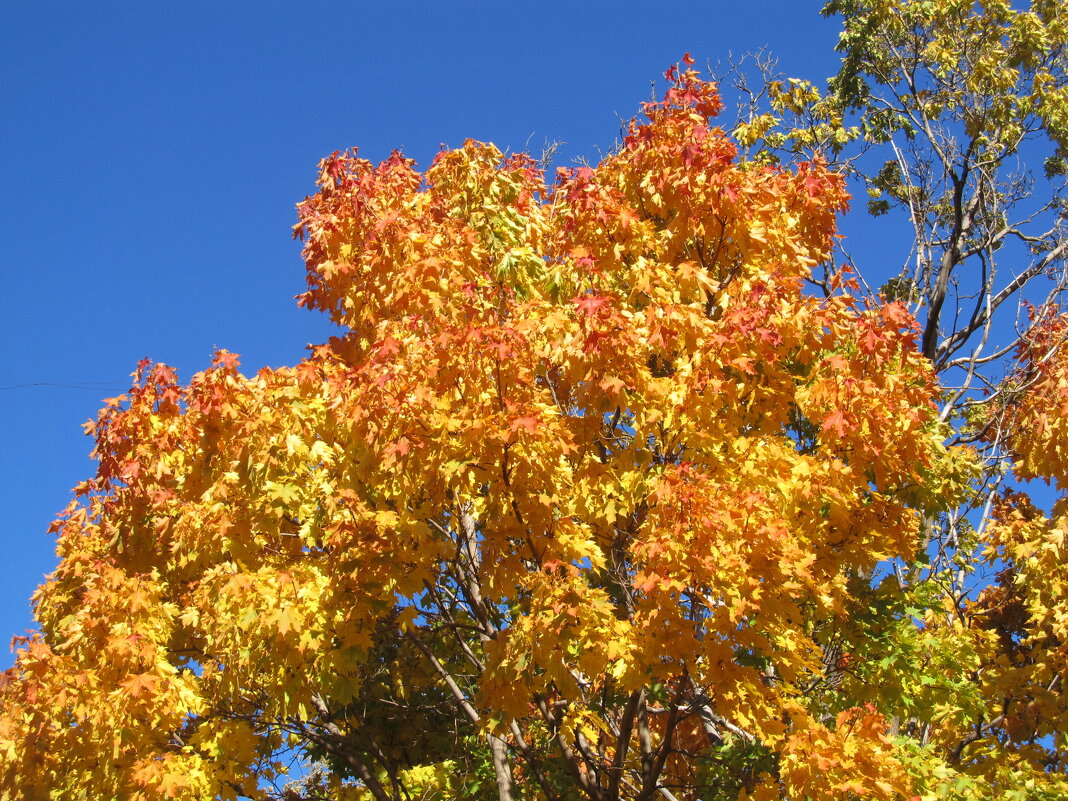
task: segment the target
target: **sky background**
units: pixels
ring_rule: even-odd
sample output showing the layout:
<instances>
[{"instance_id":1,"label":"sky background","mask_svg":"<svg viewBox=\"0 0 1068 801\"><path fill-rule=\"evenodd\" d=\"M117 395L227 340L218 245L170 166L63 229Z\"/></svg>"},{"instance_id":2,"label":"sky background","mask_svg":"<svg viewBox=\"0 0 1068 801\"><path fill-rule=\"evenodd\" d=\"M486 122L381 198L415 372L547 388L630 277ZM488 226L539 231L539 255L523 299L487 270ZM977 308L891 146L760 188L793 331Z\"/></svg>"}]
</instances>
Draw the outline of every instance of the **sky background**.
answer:
<instances>
[{"instance_id":1,"label":"sky background","mask_svg":"<svg viewBox=\"0 0 1068 801\"><path fill-rule=\"evenodd\" d=\"M505 2L366 3L362 2L60 2L6 3L0 30L0 230L4 289L0 314L0 401L5 447L0 466L3 562L0 584L0 639L31 629L30 594L56 562L48 524L69 500L72 486L91 475L90 442L80 429L108 396L120 394L141 357L174 365L184 381L208 365L216 347L238 352L245 372L299 361L306 346L332 334L324 315L297 309L292 297L305 288L299 245L291 239L295 203L313 191L317 161L332 151L358 145L363 156L377 162L398 147L425 167L441 144L460 145L466 137L495 142L504 151L540 151L546 142L564 141L555 163L564 166L607 149L665 69L689 50L701 65L765 47L778 57L781 71L820 83L837 70L837 22L819 17L820 2L749 0L745 3ZM0 650L0 668L12 663L11 654Z\"/></svg>"}]
</instances>

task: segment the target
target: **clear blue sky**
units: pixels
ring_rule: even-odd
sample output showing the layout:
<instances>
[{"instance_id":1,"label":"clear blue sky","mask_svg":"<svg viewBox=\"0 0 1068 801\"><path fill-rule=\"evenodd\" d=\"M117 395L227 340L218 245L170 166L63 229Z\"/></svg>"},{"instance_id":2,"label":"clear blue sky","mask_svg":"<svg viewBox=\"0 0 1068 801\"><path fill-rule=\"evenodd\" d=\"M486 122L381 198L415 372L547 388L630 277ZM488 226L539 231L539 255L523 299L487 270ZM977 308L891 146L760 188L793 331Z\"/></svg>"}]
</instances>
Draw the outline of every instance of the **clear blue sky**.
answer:
<instances>
[{"instance_id":1,"label":"clear blue sky","mask_svg":"<svg viewBox=\"0 0 1068 801\"><path fill-rule=\"evenodd\" d=\"M240 353L246 371L298 361L306 344L330 335L325 317L297 309L291 298L303 289L303 267L291 236L295 203L312 191L316 163L331 151L355 145L373 161L400 147L424 166L442 143L455 146L468 137L495 142L502 150L540 150L546 140L564 140L561 163L607 148L666 67L688 50L702 64L767 46L779 58L782 71L821 82L836 70L836 22L817 15L821 2L762 0L693 3L561 2L303 2L36 2L6 3L0 31L0 226L3 278L0 408L5 446L1 472L3 569L0 585L0 639L32 627L28 597L55 563L48 523L67 504L72 486L90 475L89 441L80 430L106 397L122 392L137 361L145 356L176 366L184 380L207 365L216 346Z\"/></svg>"}]
</instances>

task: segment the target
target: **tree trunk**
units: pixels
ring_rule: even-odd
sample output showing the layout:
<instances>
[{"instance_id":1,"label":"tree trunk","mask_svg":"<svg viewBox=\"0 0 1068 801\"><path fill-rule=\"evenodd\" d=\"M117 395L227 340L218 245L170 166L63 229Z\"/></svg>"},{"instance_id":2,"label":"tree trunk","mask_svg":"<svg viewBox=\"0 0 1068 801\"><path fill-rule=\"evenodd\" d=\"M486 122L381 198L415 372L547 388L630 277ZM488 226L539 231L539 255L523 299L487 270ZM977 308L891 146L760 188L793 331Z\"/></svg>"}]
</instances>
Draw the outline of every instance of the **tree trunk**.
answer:
<instances>
[{"instance_id":1,"label":"tree trunk","mask_svg":"<svg viewBox=\"0 0 1068 801\"><path fill-rule=\"evenodd\" d=\"M506 742L491 733L486 736L491 750L498 791L498 801L515 801L517 792L508 755Z\"/></svg>"}]
</instances>

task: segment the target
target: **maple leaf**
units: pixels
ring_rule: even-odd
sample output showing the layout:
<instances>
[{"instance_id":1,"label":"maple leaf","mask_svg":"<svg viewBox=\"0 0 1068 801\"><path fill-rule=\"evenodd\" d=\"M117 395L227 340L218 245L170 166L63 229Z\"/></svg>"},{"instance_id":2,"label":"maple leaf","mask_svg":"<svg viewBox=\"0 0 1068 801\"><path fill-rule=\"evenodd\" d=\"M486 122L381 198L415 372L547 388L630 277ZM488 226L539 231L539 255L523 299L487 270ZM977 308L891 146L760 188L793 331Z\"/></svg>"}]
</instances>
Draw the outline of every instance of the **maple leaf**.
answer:
<instances>
[{"instance_id":1,"label":"maple leaf","mask_svg":"<svg viewBox=\"0 0 1068 801\"><path fill-rule=\"evenodd\" d=\"M140 674L130 677L119 683L124 687L131 697L138 697L144 694L154 694L158 680L155 676L148 674Z\"/></svg>"},{"instance_id":2,"label":"maple leaf","mask_svg":"<svg viewBox=\"0 0 1068 801\"><path fill-rule=\"evenodd\" d=\"M591 293L587 293L573 299L576 309L583 315L589 317L598 316L601 311L608 308L608 299L602 296Z\"/></svg>"},{"instance_id":3,"label":"maple leaf","mask_svg":"<svg viewBox=\"0 0 1068 801\"><path fill-rule=\"evenodd\" d=\"M510 432L517 433L521 430L524 430L531 434L537 433L538 427L540 420L539 416L535 413L530 415L518 417L513 419L509 427Z\"/></svg>"},{"instance_id":4,"label":"maple leaf","mask_svg":"<svg viewBox=\"0 0 1068 801\"><path fill-rule=\"evenodd\" d=\"M171 798L179 797L180 793L188 784L188 778L184 774L166 771L160 779L160 787L166 797Z\"/></svg>"},{"instance_id":5,"label":"maple leaf","mask_svg":"<svg viewBox=\"0 0 1068 801\"><path fill-rule=\"evenodd\" d=\"M164 403L175 404L179 403L182 400L183 394L179 387L172 385L168 385L163 388L160 393L160 401Z\"/></svg>"},{"instance_id":6,"label":"maple leaf","mask_svg":"<svg viewBox=\"0 0 1068 801\"><path fill-rule=\"evenodd\" d=\"M278 611L275 617L277 622L277 626L279 633L284 635L292 630L297 630L301 621L301 617L297 611L288 607L284 607Z\"/></svg>"},{"instance_id":7,"label":"maple leaf","mask_svg":"<svg viewBox=\"0 0 1068 801\"><path fill-rule=\"evenodd\" d=\"M224 349L216 352L212 362L213 366L221 368L225 370L236 370L240 363L239 356Z\"/></svg>"},{"instance_id":8,"label":"maple leaf","mask_svg":"<svg viewBox=\"0 0 1068 801\"><path fill-rule=\"evenodd\" d=\"M853 428L844 412L840 410L833 410L824 417L821 427L822 432L833 432L839 437L843 437Z\"/></svg>"}]
</instances>

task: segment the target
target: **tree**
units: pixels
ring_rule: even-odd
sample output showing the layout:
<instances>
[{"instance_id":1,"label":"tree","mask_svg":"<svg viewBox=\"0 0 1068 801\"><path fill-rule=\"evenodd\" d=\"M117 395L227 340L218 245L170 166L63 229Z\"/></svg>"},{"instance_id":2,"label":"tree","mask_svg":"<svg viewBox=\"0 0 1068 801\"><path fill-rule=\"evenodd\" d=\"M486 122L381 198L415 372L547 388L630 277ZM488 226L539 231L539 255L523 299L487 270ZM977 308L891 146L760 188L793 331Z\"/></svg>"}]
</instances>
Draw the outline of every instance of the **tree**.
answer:
<instances>
[{"instance_id":1,"label":"tree","mask_svg":"<svg viewBox=\"0 0 1068 801\"><path fill-rule=\"evenodd\" d=\"M943 400L942 418L958 424L959 440L984 445L988 464L998 465L1005 449L993 432L1014 384L1004 378L1015 369L1011 355L1038 334L1030 325L1048 319L1068 287L1068 238L1063 197L1068 149L1068 3L1039 0L1019 10L1007 2L830 2L824 11L843 15L845 22L840 48L844 52L843 69L832 84L837 104L858 110L860 129L871 154L889 157L866 177L870 210L877 215L896 209L907 218L914 233L910 265L883 288L889 297L904 297L924 320L922 347L948 390ZM943 561L950 561L958 546L953 536L941 544ZM991 473L979 503L985 503L1000 481ZM1044 160L1042 175L1030 167Z\"/></svg>"},{"instance_id":2,"label":"tree","mask_svg":"<svg viewBox=\"0 0 1068 801\"><path fill-rule=\"evenodd\" d=\"M762 78L757 92L743 79L739 86L747 100L736 132L758 161L805 152L819 152L863 183L872 215L902 212L914 234L904 269L881 288L887 299L904 299L924 321L922 350L944 379L955 381L960 390L949 395L943 415L947 420L974 386L997 392L986 366L1003 358L1027 337L1020 329L1003 342L1005 327L993 324L1000 310L1025 328L1026 315L1014 314L1022 300L1048 310L1066 288L1065 261L1068 245L1064 227L1064 182L1068 152L1068 6L1061 0L1035 0L1020 10L1006 0L923 2L916 0L831 0L822 13L843 16L842 68L823 94L810 81L779 79L769 59L756 59ZM1037 175L1031 165L1044 161L1043 175Z\"/></svg>"},{"instance_id":3,"label":"tree","mask_svg":"<svg viewBox=\"0 0 1068 801\"><path fill-rule=\"evenodd\" d=\"M902 300L864 298L850 273L832 265L836 215L846 209L845 179L817 157L782 168L745 158L712 120L722 107L715 89L687 65L667 71L670 89L629 126L623 145L595 166L560 171L548 187L535 161L474 142L441 153L424 175L399 153L376 166L347 152L321 162L318 193L299 206L309 286L300 303L328 313L342 330L296 366L243 377L229 352L183 386L169 367L142 362L129 394L111 401L91 427L99 469L56 525L61 565L34 598L42 634L24 643L0 690L0 788L32 798L159 797L668 799L905 797L941 786L978 798L983 777L1008 790L1064 791L1062 764L1041 764L1042 738L1063 737L1062 687L1034 688L1064 671L1064 583L1057 580L1059 523L1007 496L990 540L1007 572L966 615L949 616L934 582L899 579L921 561L934 522L957 513L984 472L974 449L954 443L921 328ZM1020 345L1014 392L1002 392L1000 442L1024 443L1060 387L1059 318L1048 308ZM1035 704L994 724L981 716L992 689L1032 694ZM975 761L969 752L1003 722L1019 734L1012 748ZM292 754L307 767L289 785L282 769ZM1058 414L1046 415L1048 440L1059 442Z\"/></svg>"},{"instance_id":4,"label":"tree","mask_svg":"<svg viewBox=\"0 0 1068 801\"><path fill-rule=\"evenodd\" d=\"M919 706L892 673L880 674L898 700L878 704L925 744L937 739L967 797L985 797L990 785L1007 797L1063 797L1065 762L1064 631L1049 623L1064 616L1063 496L1045 513L1029 496L1025 482L1041 479L1064 490L1064 316L1060 310L1068 280L1064 198L1068 95L1068 3L1058 2L915 2L911 0L834 0L824 12L842 16L842 69L823 92L807 81L777 79L764 59L764 81L746 87L739 134L754 161L769 161L808 150L821 150L866 189L872 215L898 214L912 232L904 268L880 287L880 298L905 301L923 323L922 348L943 384L940 417L953 427L949 442L973 446L981 464L966 502L925 522L923 560L897 566L896 580L927 609L945 605L945 614L927 619L923 647L910 653L955 654L926 681L954 686L942 700L921 692ZM969 777L981 777L983 787L966 787Z\"/></svg>"},{"instance_id":5,"label":"tree","mask_svg":"<svg viewBox=\"0 0 1068 801\"><path fill-rule=\"evenodd\" d=\"M739 168L732 143L708 122L721 106L712 86L673 68L668 95L631 126L623 148L594 167L564 172L548 190L532 160L472 142L441 154L423 177L398 153L378 166L340 153L322 162L319 193L299 207L310 285L301 303L328 312L344 331L296 367L243 377L228 352L184 387L167 366L142 364L128 397L112 401L92 427L100 469L57 525L61 566L35 598L43 634L25 645L3 691L4 782L48 797L263 795L281 751L294 747L329 765L332 793L349 780L375 799L400 798L444 773L467 795L626 798L805 791L826 782L891 798L906 782L878 713L841 694L821 648L879 560L915 550L916 512L944 505L959 457L942 447L931 370L914 346L912 320L900 304L860 307L845 293L820 301L801 293L802 278L831 251L835 213L845 208L843 181L817 162L790 171Z\"/></svg>"}]
</instances>

